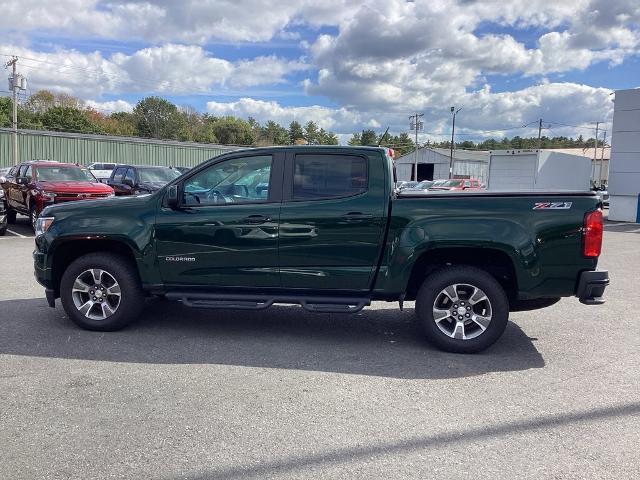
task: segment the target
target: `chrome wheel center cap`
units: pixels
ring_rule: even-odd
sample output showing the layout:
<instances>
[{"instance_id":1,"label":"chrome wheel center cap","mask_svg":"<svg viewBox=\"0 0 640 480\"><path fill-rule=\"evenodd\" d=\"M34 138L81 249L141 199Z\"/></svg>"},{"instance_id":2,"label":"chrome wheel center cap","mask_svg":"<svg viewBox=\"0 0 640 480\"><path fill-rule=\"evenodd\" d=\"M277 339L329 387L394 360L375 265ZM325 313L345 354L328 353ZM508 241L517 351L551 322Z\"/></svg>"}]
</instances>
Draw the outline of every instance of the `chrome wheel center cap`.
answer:
<instances>
[{"instance_id":1,"label":"chrome wheel center cap","mask_svg":"<svg viewBox=\"0 0 640 480\"><path fill-rule=\"evenodd\" d=\"M464 315L467 311L464 307L458 307L457 309L457 313L460 315Z\"/></svg>"},{"instance_id":2,"label":"chrome wheel center cap","mask_svg":"<svg viewBox=\"0 0 640 480\"><path fill-rule=\"evenodd\" d=\"M103 292L100 290L96 290L95 295L97 296L95 297L101 298L103 296Z\"/></svg>"}]
</instances>

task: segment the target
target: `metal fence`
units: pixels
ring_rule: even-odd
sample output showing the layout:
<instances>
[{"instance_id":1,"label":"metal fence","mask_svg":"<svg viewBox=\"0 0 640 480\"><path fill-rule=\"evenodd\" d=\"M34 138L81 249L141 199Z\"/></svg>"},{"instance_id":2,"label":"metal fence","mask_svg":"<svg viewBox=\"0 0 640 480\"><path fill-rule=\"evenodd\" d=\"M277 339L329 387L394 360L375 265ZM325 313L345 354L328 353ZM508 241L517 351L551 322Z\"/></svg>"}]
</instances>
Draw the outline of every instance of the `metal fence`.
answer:
<instances>
[{"instance_id":1,"label":"metal fence","mask_svg":"<svg viewBox=\"0 0 640 480\"><path fill-rule=\"evenodd\" d=\"M20 130L18 134L18 155L19 161L46 159L86 165L97 162L193 167L204 161L228 151L235 150L239 147L188 142L168 141L128 137L82 134L33 130ZM13 165L12 150L12 133L10 129L0 128L0 167L7 167Z\"/></svg>"}]
</instances>

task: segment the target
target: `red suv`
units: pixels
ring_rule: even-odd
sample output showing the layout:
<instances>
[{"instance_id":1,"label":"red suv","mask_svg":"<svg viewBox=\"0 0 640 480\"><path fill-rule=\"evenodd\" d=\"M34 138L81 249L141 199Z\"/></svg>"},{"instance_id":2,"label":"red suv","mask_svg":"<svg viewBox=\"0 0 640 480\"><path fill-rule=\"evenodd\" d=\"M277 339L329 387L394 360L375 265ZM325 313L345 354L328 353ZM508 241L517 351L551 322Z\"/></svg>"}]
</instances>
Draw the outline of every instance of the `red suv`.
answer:
<instances>
[{"instance_id":1,"label":"red suv","mask_svg":"<svg viewBox=\"0 0 640 480\"><path fill-rule=\"evenodd\" d=\"M51 161L29 161L13 167L8 173L1 186L4 190L7 209L7 219L9 223L13 223L17 213L29 215L33 229L35 229L36 220L42 210L48 205L77 200L106 198L115 195L112 188L97 181L87 169L76 165Z\"/></svg>"}]
</instances>

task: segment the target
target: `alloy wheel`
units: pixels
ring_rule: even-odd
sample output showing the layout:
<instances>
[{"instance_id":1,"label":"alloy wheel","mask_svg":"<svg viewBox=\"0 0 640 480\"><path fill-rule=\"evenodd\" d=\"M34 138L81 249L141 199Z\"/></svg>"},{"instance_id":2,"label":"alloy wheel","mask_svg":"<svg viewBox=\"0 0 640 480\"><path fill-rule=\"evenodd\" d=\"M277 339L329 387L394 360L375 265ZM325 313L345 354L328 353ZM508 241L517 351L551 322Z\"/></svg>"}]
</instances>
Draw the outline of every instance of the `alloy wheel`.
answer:
<instances>
[{"instance_id":1,"label":"alloy wheel","mask_svg":"<svg viewBox=\"0 0 640 480\"><path fill-rule=\"evenodd\" d=\"M443 289L436 297L433 306L433 319L440 331L449 337L460 340L470 340L483 334L489 326L493 316L491 303L484 291L474 285L466 284L452 284Z\"/></svg>"},{"instance_id":2,"label":"alloy wheel","mask_svg":"<svg viewBox=\"0 0 640 480\"><path fill-rule=\"evenodd\" d=\"M72 297L75 307L86 317L93 320L104 320L114 314L117 310L121 301L121 288L114 276L105 270L99 269L90 269L84 271L76 277L72 289Z\"/></svg>"}]
</instances>

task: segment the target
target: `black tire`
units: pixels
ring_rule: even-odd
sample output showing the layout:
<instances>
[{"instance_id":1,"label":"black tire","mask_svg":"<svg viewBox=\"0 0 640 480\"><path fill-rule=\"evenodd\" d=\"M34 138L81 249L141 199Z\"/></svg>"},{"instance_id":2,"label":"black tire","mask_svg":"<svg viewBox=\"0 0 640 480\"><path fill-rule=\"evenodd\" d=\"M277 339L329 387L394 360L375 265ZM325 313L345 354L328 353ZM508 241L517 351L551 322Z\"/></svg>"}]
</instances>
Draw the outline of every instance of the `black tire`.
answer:
<instances>
[{"instance_id":1,"label":"black tire","mask_svg":"<svg viewBox=\"0 0 640 480\"><path fill-rule=\"evenodd\" d=\"M9 207L7 205L6 209L7 221L8 224L13 224L16 222L16 218L17 212Z\"/></svg>"},{"instance_id":2,"label":"black tire","mask_svg":"<svg viewBox=\"0 0 640 480\"><path fill-rule=\"evenodd\" d=\"M7 229L6 225L1 227L0 228L0 236L4 236L6 233Z\"/></svg>"},{"instance_id":3,"label":"black tire","mask_svg":"<svg viewBox=\"0 0 640 480\"><path fill-rule=\"evenodd\" d=\"M507 325L509 313L509 302L504 290L498 282L488 273L480 269L469 266L454 266L440 269L430 274L418 291L415 307L417 315L428 341L439 349L455 353L474 353L482 351L497 341L503 333ZM488 301L491 312L491 320L484 331L475 323L461 317L479 335L474 338L453 338L443 332L434 318L434 308L436 302L443 298L441 294L445 288L454 285L464 285L464 284L476 287L483 291ZM455 319L446 318L441 326L447 330L449 324L453 333L458 328L454 326ZM465 308L469 308L470 304L467 300ZM477 305L470 308L480 307ZM460 330L464 332L464 327Z\"/></svg>"},{"instance_id":4,"label":"black tire","mask_svg":"<svg viewBox=\"0 0 640 480\"><path fill-rule=\"evenodd\" d=\"M36 211L35 205L32 205L29 211L29 215L31 227L34 233L35 233L38 215Z\"/></svg>"},{"instance_id":5,"label":"black tire","mask_svg":"<svg viewBox=\"0 0 640 480\"><path fill-rule=\"evenodd\" d=\"M135 267L125 258L121 256L104 252L106 253L92 253L80 257L70 264L63 274L60 285L60 294L63 307L70 319L83 329L98 331L113 331L121 329L136 319L143 309L145 302L145 296ZM100 269L105 271L119 283L121 294L118 306L113 314L103 319L98 320L89 318L78 309L75 304L72 290L77 277L89 269Z\"/></svg>"}]
</instances>

